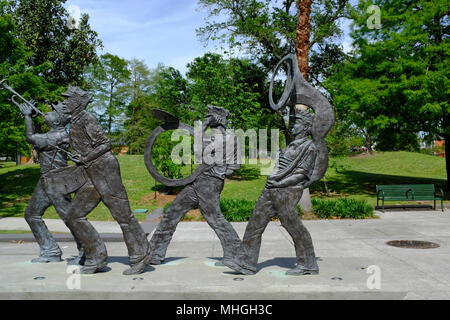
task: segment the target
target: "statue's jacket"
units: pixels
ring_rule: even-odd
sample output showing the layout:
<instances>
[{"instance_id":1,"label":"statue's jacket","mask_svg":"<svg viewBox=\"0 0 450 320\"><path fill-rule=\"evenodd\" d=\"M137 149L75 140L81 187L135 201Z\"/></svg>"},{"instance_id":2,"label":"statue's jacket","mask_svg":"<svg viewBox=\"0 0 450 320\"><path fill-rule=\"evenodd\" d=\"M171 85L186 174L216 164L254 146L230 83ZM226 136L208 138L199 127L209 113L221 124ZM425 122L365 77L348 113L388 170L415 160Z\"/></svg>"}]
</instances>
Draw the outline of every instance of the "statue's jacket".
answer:
<instances>
[{"instance_id":1,"label":"statue's jacket","mask_svg":"<svg viewBox=\"0 0 450 320\"><path fill-rule=\"evenodd\" d=\"M72 119L70 131L70 144L74 152L78 153L84 157L94 154L96 157L87 162L86 172L88 177L94 185L97 191L103 194L107 194L116 198L128 201L127 193L121 179L119 163L111 151L111 142L96 117L87 111L82 111Z\"/></svg>"},{"instance_id":2,"label":"statue's jacket","mask_svg":"<svg viewBox=\"0 0 450 320\"><path fill-rule=\"evenodd\" d=\"M101 145L109 145L108 152L111 147L111 143L95 116L90 113L85 111L81 111L78 115L76 115L72 121L71 125L70 134L70 144L73 150L77 153L85 157L94 150Z\"/></svg>"},{"instance_id":3,"label":"statue's jacket","mask_svg":"<svg viewBox=\"0 0 450 320\"><path fill-rule=\"evenodd\" d=\"M313 173L317 155L317 149L314 143L308 138L306 137L301 139L292 141L284 151L280 153L278 162L273 173L269 177L269 179L281 180L291 176L301 174L305 176L308 182L310 180Z\"/></svg>"},{"instance_id":4,"label":"statue's jacket","mask_svg":"<svg viewBox=\"0 0 450 320\"><path fill-rule=\"evenodd\" d=\"M67 160L67 156L64 152L57 149L54 147L56 146L64 150L67 150L69 146L68 141L69 137L67 131L63 128L57 130L48 132L43 134L32 134L33 146L37 149L40 166L41 174L44 175L49 172L55 169L63 168L68 166Z\"/></svg>"},{"instance_id":5,"label":"statue's jacket","mask_svg":"<svg viewBox=\"0 0 450 320\"><path fill-rule=\"evenodd\" d=\"M210 168L203 173L203 175L214 177L223 180L233 172L240 169L240 153L239 142L237 136L227 131L226 134L222 135L222 139L215 140L215 134L211 137L205 138L203 141L204 150L208 148L222 148L222 157L220 162L211 164ZM222 146L218 145L217 141L224 142Z\"/></svg>"}]
</instances>

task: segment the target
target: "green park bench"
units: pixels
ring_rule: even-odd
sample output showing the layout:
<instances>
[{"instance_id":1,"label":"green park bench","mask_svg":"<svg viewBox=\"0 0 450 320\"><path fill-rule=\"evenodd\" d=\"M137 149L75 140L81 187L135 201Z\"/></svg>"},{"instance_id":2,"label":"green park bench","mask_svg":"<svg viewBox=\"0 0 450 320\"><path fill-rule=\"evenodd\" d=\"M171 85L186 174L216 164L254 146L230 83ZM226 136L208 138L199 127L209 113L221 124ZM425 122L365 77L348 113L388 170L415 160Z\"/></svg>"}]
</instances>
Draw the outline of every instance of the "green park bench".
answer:
<instances>
[{"instance_id":1,"label":"green park bench","mask_svg":"<svg viewBox=\"0 0 450 320\"><path fill-rule=\"evenodd\" d=\"M434 210L436 210L436 200L441 200L441 208L443 212L444 210L443 202L444 198L444 194L442 189L439 189L440 195L436 194L435 186L432 184L414 184L410 185L376 185L377 197L377 206L379 209L379 201L382 200L382 211L385 212L385 207L384 205L385 201L421 201L434 200Z\"/></svg>"}]
</instances>

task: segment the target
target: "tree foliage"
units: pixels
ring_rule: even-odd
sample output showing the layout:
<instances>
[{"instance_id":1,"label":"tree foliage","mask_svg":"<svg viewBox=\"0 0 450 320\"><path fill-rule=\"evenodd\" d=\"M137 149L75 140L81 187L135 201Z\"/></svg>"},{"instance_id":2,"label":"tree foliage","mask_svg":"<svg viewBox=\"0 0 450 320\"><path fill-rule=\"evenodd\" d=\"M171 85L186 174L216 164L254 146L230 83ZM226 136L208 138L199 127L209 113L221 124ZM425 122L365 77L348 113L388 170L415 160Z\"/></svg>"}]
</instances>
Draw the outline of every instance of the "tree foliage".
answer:
<instances>
[{"instance_id":1,"label":"tree foliage","mask_svg":"<svg viewBox=\"0 0 450 320\"><path fill-rule=\"evenodd\" d=\"M189 79L191 100L190 105L202 116L206 116L207 105L216 105L228 109L231 113L231 120L233 128L240 129L259 128L270 115L270 110L262 108L263 95L266 93L264 88L266 76L261 68L247 60L237 59L224 59L221 55L208 53L201 57L196 58L192 63L188 64L187 78Z\"/></svg>"},{"instance_id":2,"label":"tree foliage","mask_svg":"<svg viewBox=\"0 0 450 320\"><path fill-rule=\"evenodd\" d=\"M90 28L88 14L83 14L77 28L69 28L68 20L69 16L63 5L67 0L15 0L9 2L9 9L17 26L17 34L31 53L28 63L32 66L38 66L47 63L51 66L43 71L42 75L45 81L59 85L83 85L83 73L85 67L97 61L97 49L102 46L102 42L98 39L98 34Z\"/></svg>"},{"instance_id":3,"label":"tree foliage","mask_svg":"<svg viewBox=\"0 0 450 320\"><path fill-rule=\"evenodd\" d=\"M235 48L246 50L250 57L261 63L269 72L285 54L296 52L296 44L298 17L297 0L199 0L200 6L208 12L208 19L205 26L197 30L198 35L206 42L210 40L219 40ZM319 84L327 75L331 64L341 61L345 55L339 42L343 34L340 24L344 19L349 18L350 8L350 0L318 0L313 2L311 13L311 37L309 46L310 50L310 72L312 84Z\"/></svg>"},{"instance_id":4,"label":"tree foliage","mask_svg":"<svg viewBox=\"0 0 450 320\"><path fill-rule=\"evenodd\" d=\"M33 53L30 52L18 36L13 16L8 11L8 2L2 0L0 3L0 80L8 78L10 86L27 100L35 100L39 108L44 111L49 111L48 102L57 101L59 97L59 93L64 89L56 85L47 83L42 79L41 74L48 71L49 65L46 63L36 66L30 66L28 62ZM25 138L25 129L24 120L21 118L19 109L11 102L11 93L5 90L0 90L0 145L2 146L0 154L11 157L15 157L17 153L29 154L30 150L29 146ZM39 117L34 120L35 127L38 132L46 131L46 127L43 123L42 118Z\"/></svg>"},{"instance_id":5,"label":"tree foliage","mask_svg":"<svg viewBox=\"0 0 450 320\"><path fill-rule=\"evenodd\" d=\"M352 34L354 51L350 59L336 68L336 73L328 79L327 84L339 116L351 121L361 128L365 128L378 144L377 149L384 150L417 149L417 134L421 131L437 137L442 137L446 140L450 138L449 71L449 30L450 26L448 1L442 0L431 1L413 0L407 2L397 1L378 0L376 1L361 1L352 15L355 21ZM381 29L370 29L367 21L370 15L366 10L372 3L381 7Z\"/></svg>"},{"instance_id":6,"label":"tree foliage","mask_svg":"<svg viewBox=\"0 0 450 320\"><path fill-rule=\"evenodd\" d=\"M118 132L122 128L124 119L123 118L126 107L129 97L129 93L127 89L127 84L131 75L127 61L113 54L108 53L101 56L98 62L86 68L85 73L88 85L94 96L94 101L90 106L98 115L102 123L110 136L113 131L113 126L115 126Z\"/></svg>"}]
</instances>

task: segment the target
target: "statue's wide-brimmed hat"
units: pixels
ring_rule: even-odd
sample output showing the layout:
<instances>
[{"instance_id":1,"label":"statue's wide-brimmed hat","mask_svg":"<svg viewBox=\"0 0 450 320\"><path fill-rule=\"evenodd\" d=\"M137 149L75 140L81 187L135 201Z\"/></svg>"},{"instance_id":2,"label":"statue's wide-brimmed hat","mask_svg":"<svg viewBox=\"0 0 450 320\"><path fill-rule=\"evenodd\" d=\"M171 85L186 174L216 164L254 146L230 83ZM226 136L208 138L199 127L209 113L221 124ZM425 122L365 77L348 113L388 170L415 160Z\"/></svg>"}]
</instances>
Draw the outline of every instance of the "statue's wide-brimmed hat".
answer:
<instances>
[{"instance_id":1,"label":"statue's wide-brimmed hat","mask_svg":"<svg viewBox=\"0 0 450 320\"><path fill-rule=\"evenodd\" d=\"M217 115L226 119L230 117L231 115L231 113L227 110L223 108L216 106L208 106L208 115Z\"/></svg>"}]
</instances>

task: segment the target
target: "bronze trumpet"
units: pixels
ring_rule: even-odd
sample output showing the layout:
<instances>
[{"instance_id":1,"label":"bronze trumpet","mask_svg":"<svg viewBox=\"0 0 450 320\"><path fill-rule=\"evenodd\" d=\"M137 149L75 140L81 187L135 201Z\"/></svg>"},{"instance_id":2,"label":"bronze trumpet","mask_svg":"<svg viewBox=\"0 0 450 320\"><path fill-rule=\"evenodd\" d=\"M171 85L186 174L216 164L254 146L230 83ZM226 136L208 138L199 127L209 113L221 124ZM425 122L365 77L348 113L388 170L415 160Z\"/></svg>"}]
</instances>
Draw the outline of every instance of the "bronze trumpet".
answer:
<instances>
[{"instance_id":1,"label":"bronze trumpet","mask_svg":"<svg viewBox=\"0 0 450 320\"><path fill-rule=\"evenodd\" d=\"M4 89L8 91L14 95L11 99L11 101L18 107L21 105L16 101L16 97L20 99L34 110L33 111L32 117L35 117L39 115L45 116L44 115L36 106L36 102L32 101L28 101L15 91L8 85L8 79L4 79L0 81L0 89Z\"/></svg>"}]
</instances>

